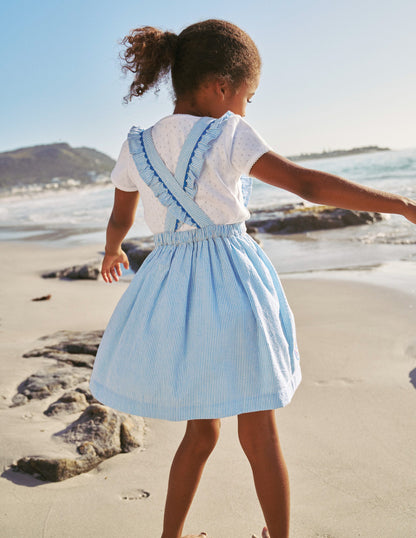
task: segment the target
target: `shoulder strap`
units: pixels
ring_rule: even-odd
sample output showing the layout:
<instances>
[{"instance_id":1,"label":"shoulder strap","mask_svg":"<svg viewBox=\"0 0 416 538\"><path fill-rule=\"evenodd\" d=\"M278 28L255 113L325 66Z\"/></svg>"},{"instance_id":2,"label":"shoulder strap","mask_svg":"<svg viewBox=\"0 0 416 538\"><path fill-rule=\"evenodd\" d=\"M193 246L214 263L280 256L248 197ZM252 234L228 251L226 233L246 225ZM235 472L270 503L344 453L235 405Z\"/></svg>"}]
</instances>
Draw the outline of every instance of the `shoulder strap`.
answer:
<instances>
[{"instance_id":1,"label":"shoulder strap","mask_svg":"<svg viewBox=\"0 0 416 538\"><path fill-rule=\"evenodd\" d=\"M186 185L187 174L190 162L197 146L202 137L214 120L213 118L205 117L201 117L194 125L186 138L181 150L178 160L174 176L179 185L184 189ZM176 231L180 223L171 210L167 212L165 223L165 230L172 231Z\"/></svg>"},{"instance_id":2,"label":"shoulder strap","mask_svg":"<svg viewBox=\"0 0 416 538\"><path fill-rule=\"evenodd\" d=\"M175 177L181 186L183 185L186 175L187 169L193 153L201 138L205 132L214 120L213 118L206 117L202 117L195 123L187 137L182 147L175 172Z\"/></svg>"},{"instance_id":3,"label":"shoulder strap","mask_svg":"<svg viewBox=\"0 0 416 538\"><path fill-rule=\"evenodd\" d=\"M151 134L151 128L142 132L144 148L151 165L168 190L170 194L175 200L196 223L200 227L214 223L196 203L190 195L186 193L169 170L158 153L154 145Z\"/></svg>"}]
</instances>

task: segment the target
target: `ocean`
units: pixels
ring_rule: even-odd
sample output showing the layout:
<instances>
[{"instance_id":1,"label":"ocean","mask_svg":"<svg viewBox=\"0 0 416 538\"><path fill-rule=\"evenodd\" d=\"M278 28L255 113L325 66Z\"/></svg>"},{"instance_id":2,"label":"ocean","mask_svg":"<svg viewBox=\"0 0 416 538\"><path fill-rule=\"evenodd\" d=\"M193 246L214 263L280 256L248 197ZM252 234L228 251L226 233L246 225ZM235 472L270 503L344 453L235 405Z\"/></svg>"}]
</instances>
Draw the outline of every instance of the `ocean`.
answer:
<instances>
[{"instance_id":1,"label":"ocean","mask_svg":"<svg viewBox=\"0 0 416 538\"><path fill-rule=\"evenodd\" d=\"M111 211L113 192L112 184L103 180L83 188L78 182L72 180L63 182L55 181L45 186L33 186L0 193L0 241L22 241L41 242L53 246L104 245L106 224ZM284 236L274 236L263 234L261 238L264 248L281 273L286 273L350 267L367 267L398 260L416 263L416 227L401 216L388 215L381 222L370 225ZM410 149L378 152L304 161L300 165L333 173L361 184L403 195L416 199L416 149ZM297 196L254 179L249 209L270 208L301 201ZM136 221L127 237L147 237L152 234L143 220L143 207L139 204Z\"/></svg>"}]
</instances>

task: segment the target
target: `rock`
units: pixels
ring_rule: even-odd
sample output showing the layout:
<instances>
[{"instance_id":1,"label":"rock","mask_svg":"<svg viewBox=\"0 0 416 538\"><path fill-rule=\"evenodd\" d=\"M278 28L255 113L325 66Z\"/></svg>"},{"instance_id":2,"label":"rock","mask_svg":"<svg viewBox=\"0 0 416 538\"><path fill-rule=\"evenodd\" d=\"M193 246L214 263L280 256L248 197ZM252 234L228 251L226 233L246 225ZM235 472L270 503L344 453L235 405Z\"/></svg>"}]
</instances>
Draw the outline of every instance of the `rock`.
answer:
<instances>
[{"instance_id":1,"label":"rock","mask_svg":"<svg viewBox=\"0 0 416 538\"><path fill-rule=\"evenodd\" d=\"M126 415L125 419L121 422L120 429L120 441L121 451L124 453L129 452L140 446L143 442L144 422L142 418L139 422L136 417Z\"/></svg>"},{"instance_id":2,"label":"rock","mask_svg":"<svg viewBox=\"0 0 416 538\"><path fill-rule=\"evenodd\" d=\"M56 359L58 364L31 375L19 385L18 390L12 401L12 407L27 403L32 399L44 399L61 390L71 388L65 392L44 411L45 416L63 418L67 415L83 412L78 418L61 431L53 435L54 441L50 456L43 454L20 458L14 468L51 481L60 481L92 469L105 459L123 452L128 452L144 444L145 423L142 417L132 416L114 410L99 403L90 392L88 383L94 358L104 331L59 331L41 339L47 345L24 354L28 357L44 357ZM59 455L63 457L56 457L56 440L65 444L66 450L59 448ZM61 361L71 362L71 366L64 366Z\"/></svg>"},{"instance_id":3,"label":"rock","mask_svg":"<svg viewBox=\"0 0 416 538\"><path fill-rule=\"evenodd\" d=\"M42 339L51 342L42 348L37 348L24 354L23 357L43 357L55 359L58 361L63 362L79 367L85 367L92 368L97 350L104 332L99 330L86 332L80 331L61 331Z\"/></svg>"},{"instance_id":4,"label":"rock","mask_svg":"<svg viewBox=\"0 0 416 538\"><path fill-rule=\"evenodd\" d=\"M382 219L380 213L361 212L323 206L314 206L308 207L302 204L295 205L265 210L253 211L252 218L248 221L248 225L260 232L275 234L291 234L317 230L331 229L373 223Z\"/></svg>"},{"instance_id":5,"label":"rock","mask_svg":"<svg viewBox=\"0 0 416 538\"><path fill-rule=\"evenodd\" d=\"M247 224L247 221L246 223L246 229L248 234L261 246L262 246L262 242L258 237L257 235L258 229L253 226Z\"/></svg>"},{"instance_id":6,"label":"rock","mask_svg":"<svg viewBox=\"0 0 416 538\"><path fill-rule=\"evenodd\" d=\"M152 238L144 238L142 239L133 239L126 241L122 242L122 248L127 255L131 269L136 273L146 258L152 251L154 248L154 243Z\"/></svg>"},{"instance_id":7,"label":"rock","mask_svg":"<svg viewBox=\"0 0 416 538\"><path fill-rule=\"evenodd\" d=\"M84 395L88 403L99 403L92 394L90 390L87 385L86 387L79 386L74 390Z\"/></svg>"},{"instance_id":8,"label":"rock","mask_svg":"<svg viewBox=\"0 0 416 538\"><path fill-rule=\"evenodd\" d=\"M32 456L19 459L15 465L16 468L28 473L40 475L43 479L53 481L60 481L90 470L106 459L122 452L128 452L138 447L143 446L145 429L144 419L140 417L134 417L118 412L100 404L92 404L87 407L79 418L62 431L53 435L64 442L73 446L76 450L73 458L68 457L60 458L40 456Z\"/></svg>"},{"instance_id":9,"label":"rock","mask_svg":"<svg viewBox=\"0 0 416 538\"><path fill-rule=\"evenodd\" d=\"M89 370L81 368L76 369L60 366L49 367L44 371L39 371L25 379L18 387L18 393L12 398L12 407L22 405L32 399L44 399L49 397L58 390L70 388L80 383L88 380L90 376ZM26 400L22 396L26 397Z\"/></svg>"},{"instance_id":10,"label":"rock","mask_svg":"<svg viewBox=\"0 0 416 538\"><path fill-rule=\"evenodd\" d=\"M96 454L101 458L108 458L116 454L121 452L120 431L121 421L120 414L108 407L98 404L91 404L82 414L79 418L64 430L55 434L67 442L75 444L77 447L88 441L94 449Z\"/></svg>"},{"instance_id":11,"label":"rock","mask_svg":"<svg viewBox=\"0 0 416 538\"><path fill-rule=\"evenodd\" d=\"M51 404L44 413L45 415L50 416L55 416L63 413L67 414L71 414L76 412L80 412L86 409L89 404L85 395L81 392L77 390L73 390L63 394L59 399Z\"/></svg>"},{"instance_id":12,"label":"rock","mask_svg":"<svg viewBox=\"0 0 416 538\"><path fill-rule=\"evenodd\" d=\"M39 456L35 456L20 458L13 468L28 473L45 480L54 482L61 481L82 473L90 471L100 463L101 459L95 455L88 455L81 458L50 458Z\"/></svg>"},{"instance_id":13,"label":"rock","mask_svg":"<svg viewBox=\"0 0 416 538\"><path fill-rule=\"evenodd\" d=\"M23 405L27 403L28 403L29 399L28 397L21 393L17 393L12 399L12 403L11 407L15 407Z\"/></svg>"},{"instance_id":14,"label":"rock","mask_svg":"<svg viewBox=\"0 0 416 538\"><path fill-rule=\"evenodd\" d=\"M84 279L97 280L99 276L100 272L100 262L95 262L91 263L69 267L65 269L51 272L43 274L42 277L45 278L76 279Z\"/></svg>"}]
</instances>

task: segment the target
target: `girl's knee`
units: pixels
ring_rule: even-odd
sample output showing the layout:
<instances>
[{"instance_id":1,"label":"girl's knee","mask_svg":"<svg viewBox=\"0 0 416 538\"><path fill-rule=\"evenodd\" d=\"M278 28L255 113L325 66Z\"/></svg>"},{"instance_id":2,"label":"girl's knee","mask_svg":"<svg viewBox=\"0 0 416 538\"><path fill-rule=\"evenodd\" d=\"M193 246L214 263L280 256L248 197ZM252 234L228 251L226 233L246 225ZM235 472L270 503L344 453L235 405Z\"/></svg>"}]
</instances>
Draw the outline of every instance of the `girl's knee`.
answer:
<instances>
[{"instance_id":1,"label":"girl's knee","mask_svg":"<svg viewBox=\"0 0 416 538\"><path fill-rule=\"evenodd\" d=\"M240 443L245 453L249 459L254 458L263 454L278 444L278 437L274 411L260 411L262 412L246 413L238 416L238 434Z\"/></svg>"},{"instance_id":2,"label":"girl's knee","mask_svg":"<svg viewBox=\"0 0 416 538\"><path fill-rule=\"evenodd\" d=\"M221 423L220 419L202 419L200 420L189 420L187 426L185 435L185 439L193 445L192 448L195 452L203 454L210 453L214 448L218 440L220 432Z\"/></svg>"}]
</instances>

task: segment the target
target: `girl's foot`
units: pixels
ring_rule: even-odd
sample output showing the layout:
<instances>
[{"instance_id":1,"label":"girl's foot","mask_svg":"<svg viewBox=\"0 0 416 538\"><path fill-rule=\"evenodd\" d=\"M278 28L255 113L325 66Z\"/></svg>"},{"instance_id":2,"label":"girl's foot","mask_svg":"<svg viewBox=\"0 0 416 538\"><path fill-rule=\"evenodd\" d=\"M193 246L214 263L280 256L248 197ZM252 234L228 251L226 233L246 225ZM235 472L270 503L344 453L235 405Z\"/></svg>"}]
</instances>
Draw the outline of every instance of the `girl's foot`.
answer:
<instances>
[{"instance_id":1,"label":"girl's foot","mask_svg":"<svg viewBox=\"0 0 416 538\"><path fill-rule=\"evenodd\" d=\"M262 538L270 538L270 537L267 527L264 527L262 533ZM252 538L257 538L257 536L256 535L252 535Z\"/></svg>"},{"instance_id":2,"label":"girl's foot","mask_svg":"<svg viewBox=\"0 0 416 538\"><path fill-rule=\"evenodd\" d=\"M184 538L208 538L207 534L204 532L202 532L198 535L188 535L181 537Z\"/></svg>"}]
</instances>

